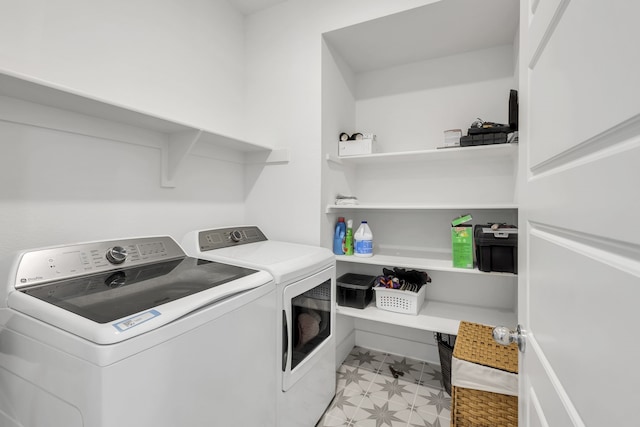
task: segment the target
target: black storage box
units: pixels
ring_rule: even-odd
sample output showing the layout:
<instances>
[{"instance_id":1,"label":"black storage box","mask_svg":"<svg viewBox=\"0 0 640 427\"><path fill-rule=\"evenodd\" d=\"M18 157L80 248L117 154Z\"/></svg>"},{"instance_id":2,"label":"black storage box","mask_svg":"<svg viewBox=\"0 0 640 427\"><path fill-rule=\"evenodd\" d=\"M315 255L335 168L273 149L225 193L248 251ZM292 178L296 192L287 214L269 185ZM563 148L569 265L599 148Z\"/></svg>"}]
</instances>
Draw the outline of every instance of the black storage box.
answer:
<instances>
[{"instance_id":1,"label":"black storage box","mask_svg":"<svg viewBox=\"0 0 640 427\"><path fill-rule=\"evenodd\" d=\"M457 335L444 334L437 332L434 333L436 341L438 345L441 370L441 384L449 395L451 395L451 376L452 356Z\"/></svg>"},{"instance_id":2,"label":"black storage box","mask_svg":"<svg viewBox=\"0 0 640 427\"><path fill-rule=\"evenodd\" d=\"M476 259L479 270L487 272L493 271L498 272L507 272L517 274L517 256L518 228L512 225L503 225L499 228L495 230L491 230L491 224L485 224L483 225L477 224L474 229L474 237L476 248Z\"/></svg>"},{"instance_id":3,"label":"black storage box","mask_svg":"<svg viewBox=\"0 0 640 427\"><path fill-rule=\"evenodd\" d=\"M472 134L470 129L468 135L460 138L460 146L467 146L488 145L497 144L503 144L508 142L507 133L492 133L476 134Z\"/></svg>"},{"instance_id":4,"label":"black storage box","mask_svg":"<svg viewBox=\"0 0 640 427\"><path fill-rule=\"evenodd\" d=\"M337 279L337 303L342 306L364 309L371 301L373 297L373 290L372 288L375 281L375 276L364 275L360 274L348 273L341 276Z\"/></svg>"}]
</instances>

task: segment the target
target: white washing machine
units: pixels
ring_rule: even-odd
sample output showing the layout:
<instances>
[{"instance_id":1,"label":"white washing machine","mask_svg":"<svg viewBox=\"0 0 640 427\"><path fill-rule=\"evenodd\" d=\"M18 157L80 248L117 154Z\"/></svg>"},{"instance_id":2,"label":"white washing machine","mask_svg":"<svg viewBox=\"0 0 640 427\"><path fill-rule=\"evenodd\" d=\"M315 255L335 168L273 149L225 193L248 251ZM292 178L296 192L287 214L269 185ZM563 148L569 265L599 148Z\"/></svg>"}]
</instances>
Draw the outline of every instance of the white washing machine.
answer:
<instances>
[{"instance_id":1,"label":"white washing machine","mask_svg":"<svg viewBox=\"0 0 640 427\"><path fill-rule=\"evenodd\" d=\"M189 232L183 239L182 246L188 254L197 257L269 271L273 276L277 286L278 335L274 349L278 355L278 362L274 369L278 371L277 400L277 427L313 427L321 417L335 394L335 258L332 252L325 248L268 240L257 226L242 226Z\"/></svg>"},{"instance_id":2,"label":"white washing machine","mask_svg":"<svg viewBox=\"0 0 640 427\"><path fill-rule=\"evenodd\" d=\"M255 360L271 365L277 363L271 347L276 339L275 301L276 291L272 276L268 272L188 257L171 237L144 238L87 243L33 250L18 254L3 265L2 276L6 281L0 289L0 425L4 427L140 427L211 426L275 426L276 374Z\"/></svg>"}]
</instances>

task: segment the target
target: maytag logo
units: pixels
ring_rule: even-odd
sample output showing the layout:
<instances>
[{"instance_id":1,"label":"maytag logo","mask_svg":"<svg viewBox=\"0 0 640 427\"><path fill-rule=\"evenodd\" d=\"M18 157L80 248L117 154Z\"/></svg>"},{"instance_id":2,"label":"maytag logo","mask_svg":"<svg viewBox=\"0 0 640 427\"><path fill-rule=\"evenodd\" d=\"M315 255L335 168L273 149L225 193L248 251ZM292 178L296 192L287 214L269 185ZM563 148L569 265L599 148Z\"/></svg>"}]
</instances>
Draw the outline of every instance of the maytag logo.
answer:
<instances>
[{"instance_id":1,"label":"maytag logo","mask_svg":"<svg viewBox=\"0 0 640 427\"><path fill-rule=\"evenodd\" d=\"M42 276L35 276L37 277L27 278L21 278L20 281L21 283L25 283L40 280L44 279L43 278Z\"/></svg>"}]
</instances>

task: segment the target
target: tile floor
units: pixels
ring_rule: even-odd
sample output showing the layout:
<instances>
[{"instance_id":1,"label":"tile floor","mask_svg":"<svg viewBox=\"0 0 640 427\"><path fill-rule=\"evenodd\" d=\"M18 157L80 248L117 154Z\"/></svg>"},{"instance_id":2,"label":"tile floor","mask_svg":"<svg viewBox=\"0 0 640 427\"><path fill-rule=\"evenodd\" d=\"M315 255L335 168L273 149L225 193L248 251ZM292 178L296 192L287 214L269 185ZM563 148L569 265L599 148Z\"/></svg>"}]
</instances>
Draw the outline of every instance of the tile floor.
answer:
<instances>
[{"instance_id":1,"label":"tile floor","mask_svg":"<svg viewBox=\"0 0 640 427\"><path fill-rule=\"evenodd\" d=\"M438 366L400 356L367 349L355 346L337 372L337 386L336 395L316 427L445 427L450 425L450 410L451 398L442 387L440 382L441 374ZM404 375L394 378L390 368L404 373Z\"/></svg>"}]
</instances>

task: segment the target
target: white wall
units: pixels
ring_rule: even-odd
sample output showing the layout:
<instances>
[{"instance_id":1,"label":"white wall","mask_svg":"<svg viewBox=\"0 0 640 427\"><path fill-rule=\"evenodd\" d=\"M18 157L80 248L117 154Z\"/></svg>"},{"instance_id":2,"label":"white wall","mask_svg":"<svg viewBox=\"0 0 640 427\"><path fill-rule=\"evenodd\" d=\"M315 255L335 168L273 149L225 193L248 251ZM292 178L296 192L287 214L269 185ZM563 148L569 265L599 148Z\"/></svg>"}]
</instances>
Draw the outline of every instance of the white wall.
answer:
<instances>
[{"instance_id":1,"label":"white wall","mask_svg":"<svg viewBox=\"0 0 640 427\"><path fill-rule=\"evenodd\" d=\"M322 77L322 156L331 155L338 156L338 136L340 132L353 133L356 128L355 91L355 76L339 55L331 50L330 46L323 42ZM322 177L323 185L321 199L322 208L327 205L333 203L338 192L344 195L356 194L356 189L351 186L356 177L355 171L332 162L322 161ZM333 232L335 226L336 218L331 215L323 215L321 226L321 245L328 247L332 246Z\"/></svg>"},{"instance_id":2,"label":"white wall","mask_svg":"<svg viewBox=\"0 0 640 427\"><path fill-rule=\"evenodd\" d=\"M186 232L192 229L226 225L244 216L242 192L242 165L193 156L188 157L184 166L190 172L181 175L178 188L170 189L160 187L160 153L157 149L16 124L0 122L0 232L0 257L16 250L75 242L137 236L169 234L179 241ZM226 176L239 178L234 180L225 181L225 185L210 185Z\"/></svg>"},{"instance_id":3,"label":"white wall","mask_svg":"<svg viewBox=\"0 0 640 427\"><path fill-rule=\"evenodd\" d=\"M19 2L0 0L0 69L28 76L126 107L257 142L289 148L292 161L287 165L259 165L246 167L192 155L187 158L176 189L159 188L158 149L4 123L1 131L3 183L0 193L3 253L27 247L142 234L169 234L179 239L186 229L243 223L261 225L270 238L317 244L321 239L322 204L321 199L321 78L322 32L429 3L434 0L407 0L289 1L245 18L224 1L117 0L99 3L76 0L26 0ZM113 176L118 185L106 185Z\"/></svg>"},{"instance_id":4,"label":"white wall","mask_svg":"<svg viewBox=\"0 0 640 427\"><path fill-rule=\"evenodd\" d=\"M243 129L244 55L243 17L224 1L192 0L185 2L154 0L91 2L76 0L23 0L19 2L0 0L0 69L42 80L137 110L225 133L233 133ZM155 146L132 145L105 139L6 122L0 118L0 256L25 248L129 236L168 234L179 240L189 230L244 222L244 170L241 164L195 155L188 156L179 172L176 188L161 188L160 183L160 145L163 134L149 136L158 140Z\"/></svg>"},{"instance_id":5,"label":"white wall","mask_svg":"<svg viewBox=\"0 0 640 427\"><path fill-rule=\"evenodd\" d=\"M479 117L486 121L508 123L508 108L509 90L515 88L512 44L501 46L365 73L357 75L356 125L360 132L371 132L377 135L376 146L379 152L391 152L434 149L443 145L444 136L443 131L449 129L462 129L465 135L470 124Z\"/></svg>"},{"instance_id":6,"label":"white wall","mask_svg":"<svg viewBox=\"0 0 640 427\"><path fill-rule=\"evenodd\" d=\"M0 68L35 77L122 105L222 133L236 134L242 130L243 54L243 17L225 1L191 0L182 2L170 0L114 0L101 2L78 0L0 0Z\"/></svg>"},{"instance_id":7,"label":"white wall","mask_svg":"<svg viewBox=\"0 0 640 427\"><path fill-rule=\"evenodd\" d=\"M385 0L313 0L297 1L291 0L248 17L246 21L247 79L247 112L253 139L262 138L270 145L289 147L292 160L287 168L255 166L248 171L247 186L247 222L262 224L268 237L319 245L327 235L321 190L321 172L324 161L322 145L325 137L335 141L336 134L323 135L322 122L322 33L350 25L433 2L428 0L406 0L389 2Z\"/></svg>"}]
</instances>

